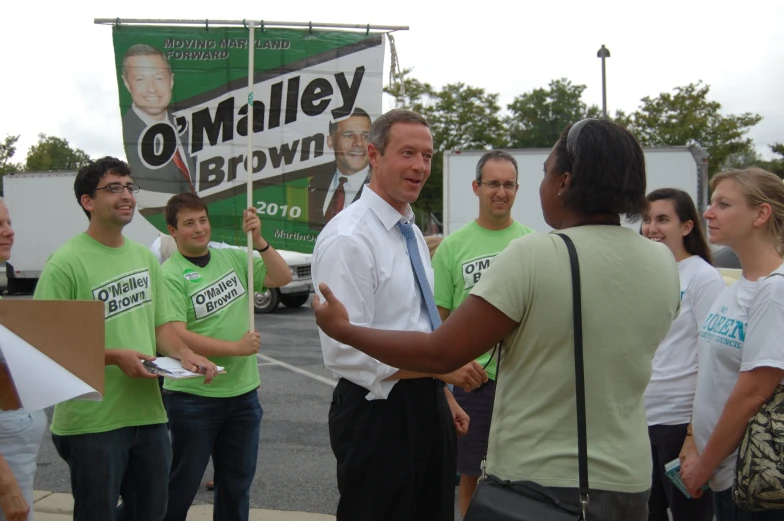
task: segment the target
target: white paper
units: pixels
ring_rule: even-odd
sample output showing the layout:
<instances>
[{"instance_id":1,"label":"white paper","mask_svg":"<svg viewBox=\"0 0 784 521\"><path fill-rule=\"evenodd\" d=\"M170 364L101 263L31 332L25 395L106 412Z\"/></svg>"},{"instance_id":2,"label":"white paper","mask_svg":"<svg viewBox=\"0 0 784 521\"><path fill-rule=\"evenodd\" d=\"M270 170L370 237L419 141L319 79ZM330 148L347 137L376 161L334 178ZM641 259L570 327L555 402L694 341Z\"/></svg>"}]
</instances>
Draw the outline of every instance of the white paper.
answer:
<instances>
[{"instance_id":1,"label":"white paper","mask_svg":"<svg viewBox=\"0 0 784 521\"><path fill-rule=\"evenodd\" d=\"M189 371L183 368L181 363L179 360L169 357L157 357L152 363L158 367L167 371L171 374L162 374L165 378L178 379L198 377L203 377L203 374ZM224 372L224 367L221 366L217 366L218 372Z\"/></svg>"},{"instance_id":2,"label":"white paper","mask_svg":"<svg viewBox=\"0 0 784 521\"><path fill-rule=\"evenodd\" d=\"M7 365L17 391L23 409L31 413L71 399L101 401L102 397L100 393L24 340L0 324L0 349Z\"/></svg>"}]
</instances>

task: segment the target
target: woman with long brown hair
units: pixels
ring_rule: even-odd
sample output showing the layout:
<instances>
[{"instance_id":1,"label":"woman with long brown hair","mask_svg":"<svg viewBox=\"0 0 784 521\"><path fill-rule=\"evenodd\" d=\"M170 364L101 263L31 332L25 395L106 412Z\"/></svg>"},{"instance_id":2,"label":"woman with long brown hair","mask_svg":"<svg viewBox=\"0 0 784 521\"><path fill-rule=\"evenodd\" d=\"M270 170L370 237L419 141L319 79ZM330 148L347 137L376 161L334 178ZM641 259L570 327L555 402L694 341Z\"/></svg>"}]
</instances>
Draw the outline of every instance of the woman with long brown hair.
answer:
<instances>
[{"instance_id":1,"label":"woman with long brown hair","mask_svg":"<svg viewBox=\"0 0 784 521\"><path fill-rule=\"evenodd\" d=\"M678 458L690 423L697 380L699 331L712 304L726 286L718 271L711 266L711 252L704 236L700 217L690 196L684 191L673 188L664 188L648 193L649 208L643 218L641 233L650 240L664 244L671 250L678 267L680 284L681 310L654 355L652 377L644 394L653 466L653 477L649 508L649 521L669 521L667 510L671 511L673 521L713 521L713 505L710 493L696 499L687 499L665 474L665 465Z\"/></svg>"}]
</instances>

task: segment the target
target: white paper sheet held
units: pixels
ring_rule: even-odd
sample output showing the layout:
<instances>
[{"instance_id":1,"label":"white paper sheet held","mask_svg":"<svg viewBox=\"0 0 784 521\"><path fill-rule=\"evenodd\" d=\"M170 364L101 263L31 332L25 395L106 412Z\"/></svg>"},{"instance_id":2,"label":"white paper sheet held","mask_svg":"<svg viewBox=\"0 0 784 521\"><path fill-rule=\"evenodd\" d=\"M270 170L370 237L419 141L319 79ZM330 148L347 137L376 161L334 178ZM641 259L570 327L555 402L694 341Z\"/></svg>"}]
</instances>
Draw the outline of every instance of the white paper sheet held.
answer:
<instances>
[{"instance_id":1,"label":"white paper sheet held","mask_svg":"<svg viewBox=\"0 0 784 521\"><path fill-rule=\"evenodd\" d=\"M184 369L180 361L170 357L159 357L147 364L148 370L152 369L153 372L167 378L176 379L203 377L204 375L199 373L195 373ZM218 373L225 373L225 368L217 365ZM164 371L156 371L155 367L162 370Z\"/></svg>"},{"instance_id":2,"label":"white paper sheet held","mask_svg":"<svg viewBox=\"0 0 784 521\"><path fill-rule=\"evenodd\" d=\"M96 390L0 324L0 348L15 385L23 408L29 412L40 410L71 399L102 401L102 395Z\"/></svg>"}]
</instances>

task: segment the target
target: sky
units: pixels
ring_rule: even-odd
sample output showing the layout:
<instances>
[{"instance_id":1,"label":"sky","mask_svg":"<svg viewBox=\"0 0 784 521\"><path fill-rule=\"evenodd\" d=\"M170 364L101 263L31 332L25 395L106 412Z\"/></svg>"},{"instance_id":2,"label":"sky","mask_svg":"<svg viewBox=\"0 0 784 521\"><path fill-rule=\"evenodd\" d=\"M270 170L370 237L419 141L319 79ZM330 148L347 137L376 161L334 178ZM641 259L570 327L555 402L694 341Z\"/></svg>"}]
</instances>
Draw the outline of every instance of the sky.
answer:
<instances>
[{"instance_id":1,"label":"sky","mask_svg":"<svg viewBox=\"0 0 784 521\"><path fill-rule=\"evenodd\" d=\"M738 2L692 0L645 2L563 0L538 2L487 0L483 2L408 0L339 3L308 0L254 3L231 0L174 2L139 0L122 4L89 0L65 3L48 0L36 2L6 2L0 35L3 52L2 111L0 115L0 136L21 134L14 162L22 162L40 133L62 137L94 158L105 155L124 156L110 26L93 24L94 18L217 19L347 23L409 26L409 30L393 33L401 68L414 68L413 76L438 87L458 81L499 93L502 107L517 95L548 84L552 79L564 77L587 86L583 101L601 106L601 61L595 56L602 43L612 52L607 62L608 112L636 110L640 99L700 80L711 86L710 98L721 103L723 113L758 113L764 118L749 134L764 157L770 157L768 145L784 141L784 5L784 0L749 0ZM384 68L388 71L390 62L387 48Z\"/></svg>"}]
</instances>

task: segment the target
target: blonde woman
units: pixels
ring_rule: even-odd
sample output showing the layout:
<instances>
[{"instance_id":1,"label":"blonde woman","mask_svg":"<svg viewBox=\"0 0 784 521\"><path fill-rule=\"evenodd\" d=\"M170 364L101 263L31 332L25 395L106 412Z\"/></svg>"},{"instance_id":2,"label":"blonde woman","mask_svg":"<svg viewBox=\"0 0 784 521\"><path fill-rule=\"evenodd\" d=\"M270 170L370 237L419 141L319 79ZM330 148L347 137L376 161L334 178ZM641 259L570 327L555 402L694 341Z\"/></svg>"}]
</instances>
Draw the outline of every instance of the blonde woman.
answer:
<instances>
[{"instance_id":1,"label":"blonde woman","mask_svg":"<svg viewBox=\"0 0 784 521\"><path fill-rule=\"evenodd\" d=\"M681 456L683 478L691 495L700 496L702 487L709 482L713 492L716 521L763 521L784 519L784 510L751 512L738 508L731 499L737 449L744 435L748 422L784 379L784 342L781 337L784 320L784 268L781 255L784 242L784 185L777 176L757 168L718 173L711 181L712 203L703 216L707 219L710 242L730 247L740 259L742 275L738 281L725 289L714 303L700 331L699 367L692 422Z\"/></svg>"}]
</instances>

